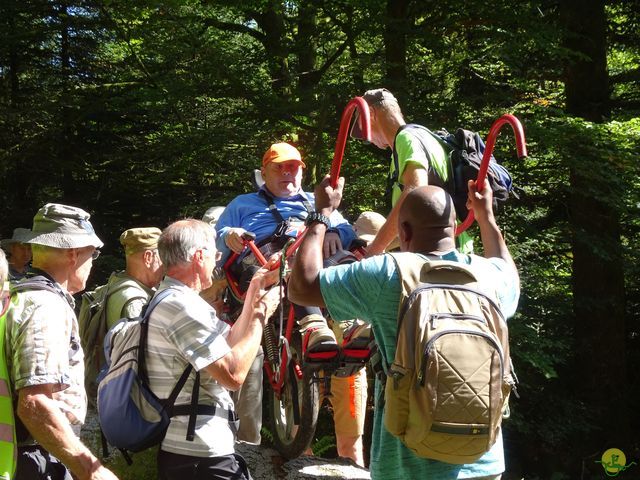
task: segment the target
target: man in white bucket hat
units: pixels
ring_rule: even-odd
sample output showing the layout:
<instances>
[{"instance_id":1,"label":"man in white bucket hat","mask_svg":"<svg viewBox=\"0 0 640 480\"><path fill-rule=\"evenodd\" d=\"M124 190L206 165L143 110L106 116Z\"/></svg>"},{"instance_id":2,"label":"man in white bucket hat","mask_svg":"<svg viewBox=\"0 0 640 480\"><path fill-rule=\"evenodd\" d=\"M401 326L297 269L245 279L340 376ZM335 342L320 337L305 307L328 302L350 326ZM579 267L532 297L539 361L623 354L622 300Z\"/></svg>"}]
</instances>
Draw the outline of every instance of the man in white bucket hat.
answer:
<instances>
[{"instance_id":1,"label":"man in white bucket hat","mask_svg":"<svg viewBox=\"0 0 640 480\"><path fill-rule=\"evenodd\" d=\"M90 215L82 209L65 205L49 203L42 207L34 217L33 227L25 242L31 244L33 255L32 271L22 280L13 284L11 302L7 315L8 350L7 355L9 373L12 389L16 398L17 430L19 444L16 480L48 479L63 480L74 478L101 479L113 479L117 478L80 442L78 435L86 414L86 401L83 356L72 294L83 290L95 259L103 245L89 221Z\"/></svg>"}]
</instances>

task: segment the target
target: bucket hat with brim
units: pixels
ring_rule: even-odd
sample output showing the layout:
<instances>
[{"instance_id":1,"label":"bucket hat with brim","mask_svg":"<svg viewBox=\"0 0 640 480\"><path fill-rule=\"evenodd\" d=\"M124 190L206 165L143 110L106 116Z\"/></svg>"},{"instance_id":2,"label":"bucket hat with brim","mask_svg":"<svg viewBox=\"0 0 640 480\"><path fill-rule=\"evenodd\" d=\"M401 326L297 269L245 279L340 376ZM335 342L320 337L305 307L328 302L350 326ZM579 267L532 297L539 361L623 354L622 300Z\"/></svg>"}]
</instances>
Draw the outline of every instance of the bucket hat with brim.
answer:
<instances>
[{"instance_id":1,"label":"bucket hat with brim","mask_svg":"<svg viewBox=\"0 0 640 480\"><path fill-rule=\"evenodd\" d=\"M31 231L25 228L17 228L13 230L13 234L11 238L3 239L1 241L1 247L5 249L10 247L13 243L26 243L30 235Z\"/></svg>"},{"instance_id":2,"label":"bucket hat with brim","mask_svg":"<svg viewBox=\"0 0 640 480\"><path fill-rule=\"evenodd\" d=\"M36 214L33 221L33 227L28 239L25 243L35 244L64 249L79 248L90 246L101 249L103 243L96 235L92 225L89 221L90 214L79 208L60 204L50 203L43 206Z\"/></svg>"}]
</instances>

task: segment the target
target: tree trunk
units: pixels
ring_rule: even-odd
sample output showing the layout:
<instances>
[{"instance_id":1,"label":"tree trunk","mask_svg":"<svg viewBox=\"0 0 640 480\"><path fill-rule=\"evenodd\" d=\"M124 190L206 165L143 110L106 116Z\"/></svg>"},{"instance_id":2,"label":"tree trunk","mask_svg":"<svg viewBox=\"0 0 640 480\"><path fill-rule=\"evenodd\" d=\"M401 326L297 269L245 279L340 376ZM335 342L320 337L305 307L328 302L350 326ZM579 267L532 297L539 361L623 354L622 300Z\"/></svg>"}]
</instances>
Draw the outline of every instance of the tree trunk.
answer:
<instances>
[{"instance_id":1,"label":"tree trunk","mask_svg":"<svg viewBox=\"0 0 640 480\"><path fill-rule=\"evenodd\" d=\"M296 50L298 61L298 111L303 113L317 127L317 116L312 112L317 112L317 103L314 99L315 88L320 78L317 68L316 46L314 41L316 37L317 11L314 5L301 2L298 8L298 32L296 40ZM311 130L302 130L300 136L300 145L306 154L306 182L310 185L315 185L317 178L318 163L321 156L313 154L321 149L320 142L322 138L321 132L315 128Z\"/></svg>"},{"instance_id":2,"label":"tree trunk","mask_svg":"<svg viewBox=\"0 0 640 480\"><path fill-rule=\"evenodd\" d=\"M60 106L61 124L61 135L57 142L58 160L63 167L62 176L62 185L64 200L72 204L83 200L78 198L78 190L72 170L77 167L74 161L74 150L73 145L75 138L72 122L72 114L71 107L72 103L70 87L71 77L70 21L68 7L65 2L60 2L57 11L60 24L60 54L59 59L61 69L60 73L61 89Z\"/></svg>"},{"instance_id":3,"label":"tree trunk","mask_svg":"<svg viewBox=\"0 0 640 480\"><path fill-rule=\"evenodd\" d=\"M402 102L406 99L407 65L407 43L406 38L411 26L408 10L409 0L388 0L386 8L386 20L384 34L386 68L385 75L385 84Z\"/></svg>"},{"instance_id":4,"label":"tree trunk","mask_svg":"<svg viewBox=\"0 0 640 480\"><path fill-rule=\"evenodd\" d=\"M269 57L268 61L270 72L272 79L272 87L275 93L281 97L286 97L290 96L290 84L288 58L288 49L285 42L285 28L283 7L280 1L271 1L265 11L256 17L261 28L265 34L265 38L263 44Z\"/></svg>"},{"instance_id":5,"label":"tree trunk","mask_svg":"<svg viewBox=\"0 0 640 480\"><path fill-rule=\"evenodd\" d=\"M572 151L570 174L571 188L570 204L573 251L573 297L577 354L576 389L580 399L585 401L590 415L587 420L597 428L597 432L582 441L584 451L591 453L596 449L606 450L609 446L619 445L623 450L629 435L624 392L626 383L625 324L625 294L619 210L614 206L620 204L615 197L619 189L609 183L605 175L597 177L599 181L594 182L594 171L612 171L613 165L606 165L608 159L593 147L590 134L582 132L581 140ZM564 0L563 7L563 19L567 32L566 46L578 55L567 65L565 88L567 113L600 124L609 114L609 95L606 59L606 21L604 1Z\"/></svg>"}]
</instances>

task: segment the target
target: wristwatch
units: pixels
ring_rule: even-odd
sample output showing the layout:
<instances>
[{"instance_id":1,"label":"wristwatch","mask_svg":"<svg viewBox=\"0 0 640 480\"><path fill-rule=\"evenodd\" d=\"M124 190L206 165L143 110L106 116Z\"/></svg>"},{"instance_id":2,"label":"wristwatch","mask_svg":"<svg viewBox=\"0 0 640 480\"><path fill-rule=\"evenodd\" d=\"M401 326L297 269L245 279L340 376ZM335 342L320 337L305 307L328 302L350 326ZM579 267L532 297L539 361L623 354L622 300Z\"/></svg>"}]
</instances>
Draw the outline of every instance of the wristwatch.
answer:
<instances>
[{"instance_id":1,"label":"wristwatch","mask_svg":"<svg viewBox=\"0 0 640 480\"><path fill-rule=\"evenodd\" d=\"M311 212L307 217L305 221L305 226L309 226L314 223L321 223L325 225L329 230L330 226L330 222L329 218L321 213L317 212Z\"/></svg>"}]
</instances>

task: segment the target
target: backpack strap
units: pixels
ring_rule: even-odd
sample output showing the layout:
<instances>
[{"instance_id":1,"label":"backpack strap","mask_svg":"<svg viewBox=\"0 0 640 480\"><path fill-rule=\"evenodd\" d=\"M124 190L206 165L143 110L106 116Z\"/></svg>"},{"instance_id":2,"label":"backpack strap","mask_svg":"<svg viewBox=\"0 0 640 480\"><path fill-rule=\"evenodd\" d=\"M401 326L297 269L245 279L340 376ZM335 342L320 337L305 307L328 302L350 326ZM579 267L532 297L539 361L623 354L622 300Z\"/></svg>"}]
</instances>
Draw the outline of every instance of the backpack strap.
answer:
<instances>
[{"instance_id":1,"label":"backpack strap","mask_svg":"<svg viewBox=\"0 0 640 480\"><path fill-rule=\"evenodd\" d=\"M400 310L404 302L418 285L422 283L430 283L429 275L435 270L442 272L443 270L449 273L445 283L441 279L436 283L466 284L478 282L478 276L475 269L466 264L454 261L425 258L421 255L409 252L390 253L396 265L401 283L401 297L399 307Z\"/></svg>"},{"instance_id":2,"label":"backpack strap","mask_svg":"<svg viewBox=\"0 0 640 480\"><path fill-rule=\"evenodd\" d=\"M148 383L148 377L146 369L146 352L148 332L148 323L150 315L157 305L166 298L176 292L174 288L170 287L157 293L146 306L140 323L141 327L140 342L138 350L138 357L139 373L142 377L144 381Z\"/></svg>"},{"instance_id":3,"label":"backpack strap","mask_svg":"<svg viewBox=\"0 0 640 480\"><path fill-rule=\"evenodd\" d=\"M262 188L258 191L258 195L264 197L268 205L269 210L274 217L277 223L280 224L286 222L278 210L275 204L274 198L270 192L266 188ZM304 207L308 214L312 213L314 210L305 193L302 189L299 194L302 198L302 202Z\"/></svg>"},{"instance_id":4,"label":"backpack strap","mask_svg":"<svg viewBox=\"0 0 640 480\"><path fill-rule=\"evenodd\" d=\"M277 208L273 196L265 188L261 188L258 192L258 195L264 197L267 203L270 212L276 221L279 225L285 221L280 213Z\"/></svg>"},{"instance_id":5,"label":"backpack strap","mask_svg":"<svg viewBox=\"0 0 640 480\"><path fill-rule=\"evenodd\" d=\"M60 295L64 300L68 302L67 296L66 295L59 285L47 276L38 274L33 276L24 278L24 279L10 285L10 291L11 295L21 292L37 290L45 290Z\"/></svg>"},{"instance_id":6,"label":"backpack strap","mask_svg":"<svg viewBox=\"0 0 640 480\"><path fill-rule=\"evenodd\" d=\"M400 182L399 159L396 144L397 138L400 133L405 130L411 131L415 137L419 141L422 148L426 155L428 151L420 131L431 136L438 141L445 151L449 152L456 148L442 136L435 133L423 126L418 124L411 123L400 126L395 135L392 150L393 161L394 167L393 172L389 172L386 195L391 194L393 187L396 183L402 192L405 186ZM443 179L441 174L435 166L429 164L429 170L434 171L444 184L448 184L452 182L452 171L450 162L447 161L448 177L446 181Z\"/></svg>"}]
</instances>

